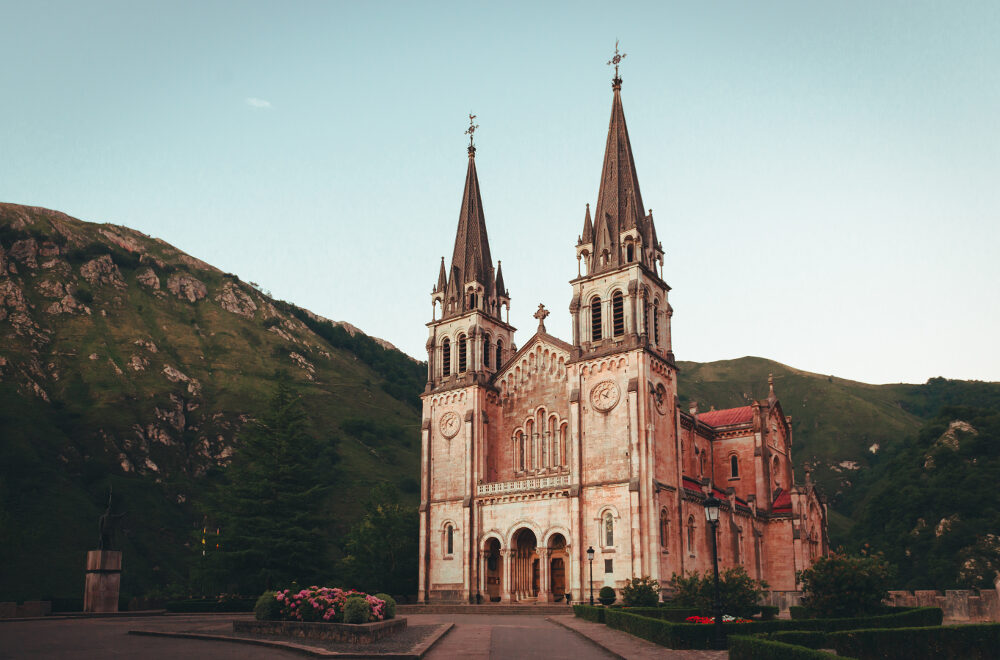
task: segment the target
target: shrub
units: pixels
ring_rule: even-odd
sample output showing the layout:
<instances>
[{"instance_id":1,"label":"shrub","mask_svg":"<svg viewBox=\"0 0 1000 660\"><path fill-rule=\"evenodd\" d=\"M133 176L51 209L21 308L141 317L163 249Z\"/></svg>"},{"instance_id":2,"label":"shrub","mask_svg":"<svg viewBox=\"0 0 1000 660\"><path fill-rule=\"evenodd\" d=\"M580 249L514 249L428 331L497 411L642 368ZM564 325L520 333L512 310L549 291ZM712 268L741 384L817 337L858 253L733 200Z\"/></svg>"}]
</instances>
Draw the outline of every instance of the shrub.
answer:
<instances>
[{"instance_id":1,"label":"shrub","mask_svg":"<svg viewBox=\"0 0 1000 660\"><path fill-rule=\"evenodd\" d=\"M346 622L347 601L357 598L365 602L367 609L366 621L371 620L378 621L383 620L386 610L386 602L381 598L353 590L347 591L338 588L320 587L314 586L294 592L289 588L275 593L275 599L280 604L280 616L281 620L304 621Z\"/></svg>"},{"instance_id":2,"label":"shrub","mask_svg":"<svg viewBox=\"0 0 1000 660\"><path fill-rule=\"evenodd\" d=\"M604 612L605 614L605 608L587 605L574 605L572 606L575 616L586 620L598 623L604 623L605 621Z\"/></svg>"},{"instance_id":3,"label":"shrub","mask_svg":"<svg viewBox=\"0 0 1000 660\"><path fill-rule=\"evenodd\" d=\"M641 607L655 607L659 600L659 583L647 576L639 578L634 577L626 583L622 591L622 598L626 606Z\"/></svg>"},{"instance_id":4,"label":"shrub","mask_svg":"<svg viewBox=\"0 0 1000 660\"><path fill-rule=\"evenodd\" d=\"M94 297L93 292L88 288L79 287L75 290L74 295L77 299L83 303L88 305L93 303Z\"/></svg>"},{"instance_id":5,"label":"shrub","mask_svg":"<svg viewBox=\"0 0 1000 660\"><path fill-rule=\"evenodd\" d=\"M277 592L269 591L265 591L258 599L254 607L255 619L263 621L279 620L281 611L280 603L275 598Z\"/></svg>"},{"instance_id":6,"label":"shrub","mask_svg":"<svg viewBox=\"0 0 1000 660\"><path fill-rule=\"evenodd\" d=\"M791 619L795 620L799 620L813 618L812 614L806 606L790 606L789 611Z\"/></svg>"},{"instance_id":7,"label":"shrub","mask_svg":"<svg viewBox=\"0 0 1000 660\"><path fill-rule=\"evenodd\" d=\"M371 607L365 598L358 596L352 596L348 598L344 607L344 622L350 624L363 624L369 621L371 614Z\"/></svg>"},{"instance_id":8,"label":"shrub","mask_svg":"<svg viewBox=\"0 0 1000 660\"><path fill-rule=\"evenodd\" d=\"M771 606L763 605L758 609L760 609L761 619L763 621L768 621L776 619L780 609L776 606Z\"/></svg>"},{"instance_id":9,"label":"shrub","mask_svg":"<svg viewBox=\"0 0 1000 660\"><path fill-rule=\"evenodd\" d=\"M745 618L753 616L757 611L758 607L757 603L769 586L766 582L756 580L750 577L741 565L721 572L719 578L719 590L723 613ZM672 574L671 583L675 593L674 602L679 605L698 608L705 612L712 612L714 604L714 574L707 571L702 575L696 571L682 575Z\"/></svg>"},{"instance_id":10,"label":"shrub","mask_svg":"<svg viewBox=\"0 0 1000 660\"><path fill-rule=\"evenodd\" d=\"M907 628L849 630L828 635L829 644L841 655L847 655L864 660L872 659L901 660L929 660L941 658L961 658L965 660L994 659L1000 644L1000 623L955 626L942 626Z\"/></svg>"},{"instance_id":11,"label":"shrub","mask_svg":"<svg viewBox=\"0 0 1000 660\"><path fill-rule=\"evenodd\" d=\"M835 553L820 558L809 568L797 573L797 580L801 583L803 594L803 604L818 616L833 617L860 616L879 612L882 608L882 601L887 597L893 574L891 567L880 555L866 556L853 556Z\"/></svg>"},{"instance_id":12,"label":"shrub","mask_svg":"<svg viewBox=\"0 0 1000 660\"><path fill-rule=\"evenodd\" d=\"M824 660L838 657L837 655L800 646L760 638L741 635L733 635L728 638L729 660Z\"/></svg>"},{"instance_id":13,"label":"shrub","mask_svg":"<svg viewBox=\"0 0 1000 660\"><path fill-rule=\"evenodd\" d=\"M605 586L600 589L598 599L602 605L608 606L614 603L617 597L613 588L609 586Z\"/></svg>"},{"instance_id":14,"label":"shrub","mask_svg":"<svg viewBox=\"0 0 1000 660\"><path fill-rule=\"evenodd\" d=\"M375 594L375 598L381 599L385 602L384 619L386 620L395 618L396 602L394 598L388 594L384 593Z\"/></svg>"}]
</instances>

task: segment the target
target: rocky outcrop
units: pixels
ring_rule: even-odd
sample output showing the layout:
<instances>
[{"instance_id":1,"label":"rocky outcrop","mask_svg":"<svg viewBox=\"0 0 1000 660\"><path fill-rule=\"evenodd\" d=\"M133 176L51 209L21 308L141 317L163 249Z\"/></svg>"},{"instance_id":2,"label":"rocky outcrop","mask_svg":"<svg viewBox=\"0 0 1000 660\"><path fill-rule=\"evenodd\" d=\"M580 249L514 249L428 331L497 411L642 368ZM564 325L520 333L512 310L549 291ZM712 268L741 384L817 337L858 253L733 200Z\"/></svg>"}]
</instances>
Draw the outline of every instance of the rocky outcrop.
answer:
<instances>
[{"instance_id":1,"label":"rocky outcrop","mask_svg":"<svg viewBox=\"0 0 1000 660\"><path fill-rule=\"evenodd\" d=\"M139 346L152 353L157 353L158 351L156 344L151 341L142 339L136 339L133 344Z\"/></svg>"},{"instance_id":2,"label":"rocky outcrop","mask_svg":"<svg viewBox=\"0 0 1000 660\"><path fill-rule=\"evenodd\" d=\"M48 298L60 298L67 294L65 285L60 281L49 279L44 279L36 283L36 288L41 295Z\"/></svg>"},{"instance_id":3,"label":"rocky outcrop","mask_svg":"<svg viewBox=\"0 0 1000 660\"><path fill-rule=\"evenodd\" d=\"M164 365L163 372L169 381L176 383L181 382L186 384L189 393L196 396L201 393L201 386L198 380L190 377L169 365Z\"/></svg>"},{"instance_id":4,"label":"rocky outcrop","mask_svg":"<svg viewBox=\"0 0 1000 660\"><path fill-rule=\"evenodd\" d=\"M91 314L90 308L79 301L72 294L67 294L60 300L52 303L46 309L46 313L54 315L63 314L76 314L78 313Z\"/></svg>"},{"instance_id":5,"label":"rocky outcrop","mask_svg":"<svg viewBox=\"0 0 1000 660\"><path fill-rule=\"evenodd\" d=\"M103 255L83 264L80 268L80 272L86 281L95 286L107 285L123 289L127 287L117 266L113 262L110 255Z\"/></svg>"},{"instance_id":6,"label":"rocky outcrop","mask_svg":"<svg viewBox=\"0 0 1000 660\"><path fill-rule=\"evenodd\" d=\"M296 364L306 372L306 375L309 380L314 380L315 366L311 363L303 356L296 352L291 352L289 356Z\"/></svg>"},{"instance_id":7,"label":"rocky outcrop","mask_svg":"<svg viewBox=\"0 0 1000 660\"><path fill-rule=\"evenodd\" d=\"M10 249L9 255L10 259L14 260L31 269L38 268L38 263L37 259L38 253L38 247L37 242L33 239L23 239L14 242Z\"/></svg>"},{"instance_id":8,"label":"rocky outcrop","mask_svg":"<svg viewBox=\"0 0 1000 660\"><path fill-rule=\"evenodd\" d=\"M254 317L257 310L257 306L253 299L237 285L228 280L223 286L222 290L216 295L215 300L221 307L227 311L234 313L249 319Z\"/></svg>"},{"instance_id":9,"label":"rocky outcrop","mask_svg":"<svg viewBox=\"0 0 1000 660\"><path fill-rule=\"evenodd\" d=\"M203 298L207 295L207 288L204 283L190 275L183 273L174 273L168 278L167 289L180 299L186 299L192 303Z\"/></svg>"},{"instance_id":10,"label":"rocky outcrop","mask_svg":"<svg viewBox=\"0 0 1000 660\"><path fill-rule=\"evenodd\" d=\"M137 240L131 236L126 235L127 232L133 232L134 230L122 228L119 234L118 228L103 227L98 230L100 234L104 236L115 245L129 252L138 253L146 252L144 246Z\"/></svg>"},{"instance_id":11,"label":"rocky outcrop","mask_svg":"<svg viewBox=\"0 0 1000 660\"><path fill-rule=\"evenodd\" d=\"M160 281L152 268L148 267L140 268L136 273L136 278L139 283L140 284L154 290L160 290Z\"/></svg>"},{"instance_id":12,"label":"rocky outcrop","mask_svg":"<svg viewBox=\"0 0 1000 660\"><path fill-rule=\"evenodd\" d=\"M136 372L142 372L148 367L149 363L147 359L140 355L133 355L130 359L128 364L131 369Z\"/></svg>"}]
</instances>

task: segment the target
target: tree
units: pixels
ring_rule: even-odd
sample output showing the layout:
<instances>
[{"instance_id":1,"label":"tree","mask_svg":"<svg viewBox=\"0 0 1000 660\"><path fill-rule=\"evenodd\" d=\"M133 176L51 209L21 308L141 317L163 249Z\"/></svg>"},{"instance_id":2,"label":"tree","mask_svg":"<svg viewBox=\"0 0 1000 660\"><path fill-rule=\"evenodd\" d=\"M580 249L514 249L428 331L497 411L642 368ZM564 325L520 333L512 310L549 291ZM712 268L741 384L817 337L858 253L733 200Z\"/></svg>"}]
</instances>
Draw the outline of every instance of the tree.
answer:
<instances>
[{"instance_id":1,"label":"tree","mask_svg":"<svg viewBox=\"0 0 1000 660\"><path fill-rule=\"evenodd\" d=\"M888 589L894 576L894 571L881 555L863 556L850 556L839 552L819 559L809 568L796 574L803 591L803 604L819 617L855 617L878 613L884 600L888 595Z\"/></svg>"},{"instance_id":2,"label":"tree","mask_svg":"<svg viewBox=\"0 0 1000 660\"><path fill-rule=\"evenodd\" d=\"M350 529L343 544L344 554L341 564L341 571L351 587L361 589L369 593L383 592L408 595L416 592L417 586L419 521L416 508L401 504L398 490L391 484L377 484L372 490L366 505L367 511L363 518Z\"/></svg>"},{"instance_id":3,"label":"tree","mask_svg":"<svg viewBox=\"0 0 1000 660\"><path fill-rule=\"evenodd\" d=\"M720 599L723 613L739 617L748 618L756 614L759 607L758 602L769 586L765 581L756 580L750 577L741 565L720 572L719 581ZM696 607L706 613L714 611L714 574L707 570L703 575L695 571L682 575L673 574L670 583L674 591L673 602L677 605L688 607Z\"/></svg>"},{"instance_id":4,"label":"tree","mask_svg":"<svg viewBox=\"0 0 1000 660\"><path fill-rule=\"evenodd\" d=\"M331 482L332 446L320 444L310 432L302 402L286 375L279 373L269 408L241 435L239 447L206 509L207 517L220 532L207 544L202 536L198 544L204 553L201 564L205 578L220 588L241 593L256 593L295 581L308 584L326 573L327 547L324 499ZM209 546L217 542L218 549Z\"/></svg>"}]
</instances>

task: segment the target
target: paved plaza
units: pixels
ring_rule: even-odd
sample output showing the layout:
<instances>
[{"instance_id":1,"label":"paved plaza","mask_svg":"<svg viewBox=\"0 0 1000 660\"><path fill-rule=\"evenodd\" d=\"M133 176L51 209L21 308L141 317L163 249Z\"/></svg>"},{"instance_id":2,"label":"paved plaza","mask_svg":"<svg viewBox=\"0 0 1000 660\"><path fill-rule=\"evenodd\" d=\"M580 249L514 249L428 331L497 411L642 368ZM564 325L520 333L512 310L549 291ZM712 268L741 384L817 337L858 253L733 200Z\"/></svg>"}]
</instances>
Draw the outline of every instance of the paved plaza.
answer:
<instances>
[{"instance_id":1,"label":"paved plaza","mask_svg":"<svg viewBox=\"0 0 1000 660\"><path fill-rule=\"evenodd\" d=\"M0 659L45 658L99 659L140 657L144 660L205 657L239 660L302 658L302 654L292 651L232 642L129 635L128 630L225 634L231 631L231 621L239 615L167 615L146 617L79 618L0 622ZM672 651L609 628L570 616L443 614L407 614L409 626L423 626L451 622L455 627L432 647L425 657L434 660L449 658L493 659L540 658L547 660L579 660L609 658L695 660L720 660L726 657L726 652L696 651ZM294 641L308 645L307 639Z\"/></svg>"}]
</instances>

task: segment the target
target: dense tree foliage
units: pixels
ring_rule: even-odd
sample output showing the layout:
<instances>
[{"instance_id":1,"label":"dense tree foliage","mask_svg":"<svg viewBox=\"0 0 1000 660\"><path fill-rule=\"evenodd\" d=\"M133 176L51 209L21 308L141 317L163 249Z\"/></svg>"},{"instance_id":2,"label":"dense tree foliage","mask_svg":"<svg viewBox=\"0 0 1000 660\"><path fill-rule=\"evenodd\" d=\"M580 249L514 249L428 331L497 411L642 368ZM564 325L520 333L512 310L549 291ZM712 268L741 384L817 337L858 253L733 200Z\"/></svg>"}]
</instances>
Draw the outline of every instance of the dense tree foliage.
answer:
<instances>
[{"instance_id":1,"label":"dense tree foliage","mask_svg":"<svg viewBox=\"0 0 1000 660\"><path fill-rule=\"evenodd\" d=\"M206 509L206 530L200 533L198 583L206 593L214 585L217 589L241 593L255 593L296 581L306 584L319 581L329 569L327 518L324 500L332 485L333 446L318 441L311 433L301 400L286 377L279 375L269 409L243 433L239 447Z\"/></svg>"},{"instance_id":2,"label":"dense tree foliage","mask_svg":"<svg viewBox=\"0 0 1000 660\"><path fill-rule=\"evenodd\" d=\"M815 615L826 618L844 618L877 614L882 608L882 602L886 598L894 576L894 571L880 555L870 556L850 556L838 553L818 559L810 568L799 572L797 576L803 595L803 604Z\"/></svg>"},{"instance_id":3,"label":"dense tree foliage","mask_svg":"<svg viewBox=\"0 0 1000 660\"><path fill-rule=\"evenodd\" d=\"M749 618L757 612L759 599L770 586L764 581L759 581L750 577L741 565L719 572L719 590L723 613L739 617ZM712 613L714 605L714 573L706 570L703 575L695 571L683 575L673 574L670 583L674 591L673 602L677 605L687 607L696 607L707 613Z\"/></svg>"},{"instance_id":4,"label":"dense tree foliage","mask_svg":"<svg viewBox=\"0 0 1000 660\"><path fill-rule=\"evenodd\" d=\"M347 586L369 592L382 592L409 595L417 591L418 546L419 521L416 508L402 504L397 490L392 484L379 484L374 487L369 498L364 517L352 527L343 544L344 554L340 571Z\"/></svg>"},{"instance_id":5,"label":"dense tree foliage","mask_svg":"<svg viewBox=\"0 0 1000 660\"><path fill-rule=\"evenodd\" d=\"M874 550L883 552L888 560L899 567L899 581L895 588L991 588L996 569L1000 568L1000 494L995 485L1000 470L1000 411L967 407L946 407L917 434L888 449L871 471L857 484L856 523L852 531L854 547L863 547L866 543Z\"/></svg>"}]
</instances>

